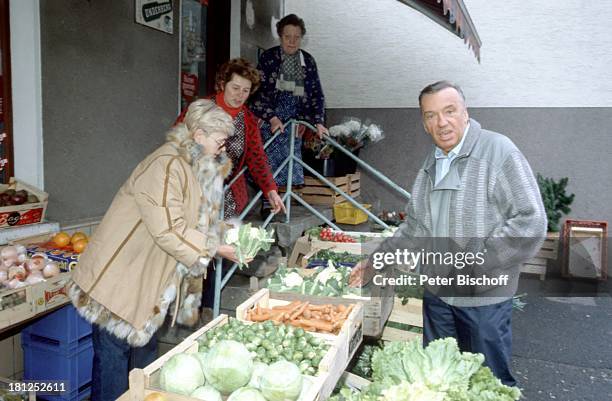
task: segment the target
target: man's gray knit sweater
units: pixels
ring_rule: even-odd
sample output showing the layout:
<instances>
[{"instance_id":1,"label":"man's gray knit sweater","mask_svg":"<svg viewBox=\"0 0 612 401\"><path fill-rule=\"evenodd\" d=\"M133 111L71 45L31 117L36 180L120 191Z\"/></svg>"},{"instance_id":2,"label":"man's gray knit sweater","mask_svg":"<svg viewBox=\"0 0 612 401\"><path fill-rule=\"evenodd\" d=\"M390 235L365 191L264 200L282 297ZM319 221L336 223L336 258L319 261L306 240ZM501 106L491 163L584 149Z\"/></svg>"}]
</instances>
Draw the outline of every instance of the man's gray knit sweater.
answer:
<instances>
[{"instance_id":1,"label":"man's gray knit sweater","mask_svg":"<svg viewBox=\"0 0 612 401\"><path fill-rule=\"evenodd\" d=\"M520 265L537 253L545 237L547 224L546 215L536 180L526 159L510 139L498 133L482 129L478 122L472 119L459 155L452 163L449 174L455 174L457 185L451 193L448 205L448 235L465 250L477 252L486 249L486 263L471 270L471 274L485 273L489 276L500 275L505 272L509 273L510 281L505 288L483 286L477 290L474 298L443 298L447 302L460 306L476 306L494 303L508 298L508 294L514 294L517 286ZM435 236L432 225L431 194L435 180L435 157L432 149L419 171L412 190L412 197L407 206L407 221L403 223L393 237L384 241L376 252L393 252L397 249L420 250L424 239ZM421 273L427 273L421 265Z\"/></svg>"}]
</instances>

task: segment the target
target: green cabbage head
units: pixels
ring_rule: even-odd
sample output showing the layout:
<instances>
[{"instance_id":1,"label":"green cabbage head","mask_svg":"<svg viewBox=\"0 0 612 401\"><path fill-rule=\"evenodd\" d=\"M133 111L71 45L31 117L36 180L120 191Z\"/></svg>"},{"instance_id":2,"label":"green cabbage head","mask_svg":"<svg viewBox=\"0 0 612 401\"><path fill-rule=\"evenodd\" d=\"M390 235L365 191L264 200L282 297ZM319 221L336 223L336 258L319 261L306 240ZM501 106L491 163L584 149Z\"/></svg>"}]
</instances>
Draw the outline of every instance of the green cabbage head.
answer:
<instances>
[{"instance_id":1,"label":"green cabbage head","mask_svg":"<svg viewBox=\"0 0 612 401\"><path fill-rule=\"evenodd\" d=\"M233 392L229 397L227 401L266 401L266 400L259 390L253 388L247 387L243 387Z\"/></svg>"},{"instance_id":2,"label":"green cabbage head","mask_svg":"<svg viewBox=\"0 0 612 401\"><path fill-rule=\"evenodd\" d=\"M250 380L248 384L248 386L253 388L258 389L260 388L260 380L262 375L268 367L268 365L264 363L260 362L254 362L254 366L252 375Z\"/></svg>"},{"instance_id":3,"label":"green cabbage head","mask_svg":"<svg viewBox=\"0 0 612 401\"><path fill-rule=\"evenodd\" d=\"M229 394L241 387L245 386L250 380L253 370L253 361L250 353L244 345L238 342L230 340L225 340L219 342L209 349L205 358L204 365L204 373L207 383L225 395Z\"/></svg>"},{"instance_id":4,"label":"green cabbage head","mask_svg":"<svg viewBox=\"0 0 612 401\"><path fill-rule=\"evenodd\" d=\"M207 386L198 387L191 395L192 398L194 398L205 401L222 401L222 397L220 393L210 385L205 385Z\"/></svg>"},{"instance_id":5,"label":"green cabbage head","mask_svg":"<svg viewBox=\"0 0 612 401\"><path fill-rule=\"evenodd\" d=\"M260 379L260 389L267 401L294 401L298 399L302 388L302 376L297 365L288 361L282 360L271 365L265 370Z\"/></svg>"},{"instance_id":6,"label":"green cabbage head","mask_svg":"<svg viewBox=\"0 0 612 401\"><path fill-rule=\"evenodd\" d=\"M192 354L177 354L170 358L163 366L160 373L160 385L163 390L174 393L189 395L197 388L203 385L205 380L201 365L199 359Z\"/></svg>"}]
</instances>

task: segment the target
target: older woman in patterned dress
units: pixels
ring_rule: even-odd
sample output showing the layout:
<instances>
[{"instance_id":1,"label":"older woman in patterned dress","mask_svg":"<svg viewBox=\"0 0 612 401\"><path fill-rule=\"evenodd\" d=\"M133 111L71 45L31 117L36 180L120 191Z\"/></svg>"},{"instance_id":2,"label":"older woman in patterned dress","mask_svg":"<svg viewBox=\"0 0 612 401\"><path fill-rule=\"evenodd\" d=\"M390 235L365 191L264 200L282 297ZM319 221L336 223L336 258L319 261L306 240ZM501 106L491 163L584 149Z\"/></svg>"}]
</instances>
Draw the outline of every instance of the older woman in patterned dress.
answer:
<instances>
[{"instance_id":1,"label":"older woman in patterned dress","mask_svg":"<svg viewBox=\"0 0 612 401\"><path fill-rule=\"evenodd\" d=\"M250 102L252 112L263 120L261 131L264 141L268 140L277 129L285 130L283 122L293 118L304 120L316 126L318 136L321 137L327 130L324 125L324 97L314 57L300 48L302 38L306 33L304 21L293 13L281 19L276 26L281 45L269 49L262 54L259 60L258 68L261 74L261 87L253 96ZM272 169L276 170L289 155L289 137L287 131L272 142L266 150ZM304 181L303 167L298 163L294 163L292 185L303 185ZM285 167L276 178L276 184L283 187L287 184L288 167ZM301 159L301 137L296 138L294 155Z\"/></svg>"}]
</instances>

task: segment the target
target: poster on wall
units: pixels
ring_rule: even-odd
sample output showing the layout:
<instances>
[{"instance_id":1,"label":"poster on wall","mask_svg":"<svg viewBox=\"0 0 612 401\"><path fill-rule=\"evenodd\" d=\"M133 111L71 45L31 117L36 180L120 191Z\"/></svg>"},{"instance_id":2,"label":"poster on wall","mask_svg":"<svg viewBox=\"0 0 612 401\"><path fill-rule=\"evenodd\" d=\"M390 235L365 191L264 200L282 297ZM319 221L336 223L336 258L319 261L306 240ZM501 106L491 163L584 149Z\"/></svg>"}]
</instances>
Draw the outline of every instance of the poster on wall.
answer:
<instances>
[{"instance_id":1,"label":"poster on wall","mask_svg":"<svg viewBox=\"0 0 612 401\"><path fill-rule=\"evenodd\" d=\"M171 0L135 0L135 19L137 23L162 31L169 34L173 34L173 9Z\"/></svg>"}]
</instances>

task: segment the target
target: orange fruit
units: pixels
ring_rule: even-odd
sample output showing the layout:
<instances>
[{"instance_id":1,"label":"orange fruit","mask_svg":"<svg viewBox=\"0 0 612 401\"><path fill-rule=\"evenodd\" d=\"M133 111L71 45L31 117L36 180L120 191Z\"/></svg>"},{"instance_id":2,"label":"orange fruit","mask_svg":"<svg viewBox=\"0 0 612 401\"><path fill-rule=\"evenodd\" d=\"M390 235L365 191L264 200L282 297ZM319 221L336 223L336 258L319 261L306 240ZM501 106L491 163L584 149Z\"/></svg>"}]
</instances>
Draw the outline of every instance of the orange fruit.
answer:
<instances>
[{"instance_id":1,"label":"orange fruit","mask_svg":"<svg viewBox=\"0 0 612 401\"><path fill-rule=\"evenodd\" d=\"M89 242L85 239L81 239L79 240L78 240L72 244L73 248L73 251L76 253L81 253L86 247L88 243Z\"/></svg>"},{"instance_id":2,"label":"orange fruit","mask_svg":"<svg viewBox=\"0 0 612 401\"><path fill-rule=\"evenodd\" d=\"M70 241L71 244L75 244L78 241L83 239L88 240L88 238L86 234L82 232L77 232L73 234Z\"/></svg>"},{"instance_id":3,"label":"orange fruit","mask_svg":"<svg viewBox=\"0 0 612 401\"><path fill-rule=\"evenodd\" d=\"M69 243L70 245L71 236L65 232L59 232L52 238L52 242L58 247L66 247Z\"/></svg>"}]
</instances>

